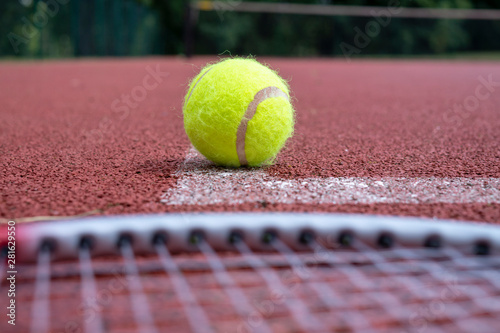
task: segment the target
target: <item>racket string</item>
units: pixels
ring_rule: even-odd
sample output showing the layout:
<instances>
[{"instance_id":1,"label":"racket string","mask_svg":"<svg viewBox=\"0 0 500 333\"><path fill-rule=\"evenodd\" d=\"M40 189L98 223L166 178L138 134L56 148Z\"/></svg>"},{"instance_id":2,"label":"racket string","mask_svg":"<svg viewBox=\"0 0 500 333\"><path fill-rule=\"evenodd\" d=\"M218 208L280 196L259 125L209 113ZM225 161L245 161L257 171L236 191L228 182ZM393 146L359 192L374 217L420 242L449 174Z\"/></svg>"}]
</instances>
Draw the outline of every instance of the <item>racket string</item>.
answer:
<instances>
[{"instance_id":1,"label":"racket string","mask_svg":"<svg viewBox=\"0 0 500 333\"><path fill-rule=\"evenodd\" d=\"M374 266L384 273L394 282L404 286L404 289L410 292L416 301L432 300L438 298L440 294L428 287L433 287L434 285L428 286L423 283L415 276L410 273L411 269L406 270L404 269L409 265L414 267L416 265L415 261L409 261L408 258L404 258L403 265L398 268L398 264L385 260L385 257L381 254L382 252L358 240L353 245L354 248L365 253L371 260ZM393 302L387 309L400 310L402 315L406 320L415 314L415 309L409 308L406 304L399 302L397 303ZM444 318L450 322L453 322L454 318L450 317L448 313L443 313ZM398 253L393 248L385 250L387 253L394 252L393 254ZM444 330L436 326L433 331L438 332L443 332ZM428 318L435 321L441 319L437 314L434 318ZM386 298L391 294L385 293ZM425 260L426 264L429 260Z\"/></svg>"},{"instance_id":2,"label":"racket string","mask_svg":"<svg viewBox=\"0 0 500 333\"><path fill-rule=\"evenodd\" d=\"M456 265L456 267L462 267L473 274L480 274L484 278L490 282L495 287L500 289L500 262L499 258L482 257L473 259L465 257L461 252L453 248L447 248L442 251L447 254ZM488 263L485 266L484 263Z\"/></svg>"},{"instance_id":3,"label":"racket string","mask_svg":"<svg viewBox=\"0 0 500 333\"><path fill-rule=\"evenodd\" d=\"M446 248L444 251L458 267L465 267L472 276L477 274L483 277L480 281L488 281L495 290L500 290L500 274L499 270L491 270L490 267L493 267L492 262L497 261L489 257L475 258L474 262L471 262L470 258L465 257L461 252L453 248ZM477 305L481 309L490 313L497 313L497 318L500 313L500 294L495 297L491 296L491 290L483 290L485 289L478 286L473 285L468 288L463 288L461 291L469 297L471 301ZM492 325L488 325L485 321L479 321L476 319L468 319L467 323L460 321L459 324L469 327L476 327L476 329L485 331L489 329L495 329ZM490 262L490 265L478 265L480 264L484 264L484 262ZM469 270L473 267L480 270ZM480 268L488 267L486 271Z\"/></svg>"},{"instance_id":4,"label":"racket string","mask_svg":"<svg viewBox=\"0 0 500 333\"><path fill-rule=\"evenodd\" d=\"M121 253L124 260L125 272L128 283L127 284L129 290L131 305L132 305L133 313L138 329L141 333L154 333L158 332L155 326L153 318L147 298L144 292L136 262L131 242L128 238L123 238L120 244Z\"/></svg>"},{"instance_id":5,"label":"racket string","mask_svg":"<svg viewBox=\"0 0 500 333\"><path fill-rule=\"evenodd\" d=\"M384 331L384 326L373 319L373 306L356 305L351 299L358 298L374 301L377 308L385 313L385 321L396 327L413 326L411 319L426 302L440 301L443 292L450 284L449 277L455 277L454 285L462 294L453 298L453 302L444 301L445 308L427 316L419 314L428 324L435 323L430 331L440 332L458 329L465 332L475 328L484 332L496 332L499 324L492 320L500 314L499 289L499 271L492 269L497 263L497 258L473 257L474 261L456 248L439 249L439 255L435 255L432 250L420 251L396 246L382 251L358 241L352 246L356 252L327 249L315 241L310 244L312 260L288 247L278 238L272 244L278 255L283 258L283 264L271 263L264 254L256 253L244 242L234 244L242 260L258 276L265 281L269 299L275 294L281 295L281 301L291 317L305 332L326 332L334 326L344 331L367 332ZM217 252L206 242L202 242L197 246L205 258L206 271L215 279L232 304L240 319L239 324L243 324L247 330L259 332L273 331L267 321L272 317L280 317L281 313L270 314L254 307L246 294L249 290L236 281L231 274L239 269L224 254ZM204 333L217 331L217 324L210 320L206 311L210 306L200 306L193 290L183 273L189 266L180 267L164 243L155 245L159 261L184 309L185 316L193 332ZM131 242L123 242L120 247L124 265L124 271L129 287L129 296L139 332L156 332L153 317L140 277L140 268L137 264ZM51 279L50 248L41 248L38 257L32 313L31 332L49 332L50 322L50 283ZM96 299L96 283L89 249L81 248L80 255L81 298L86 299ZM305 297L298 296L299 291L283 283L289 273L300 280L300 286L315 292ZM85 331L98 333L104 330L102 317L98 317L91 323L85 322ZM351 289L342 289L343 285L332 284L332 277L345 276ZM265 317L256 326L249 325L248 315L253 312ZM319 299L329 311L322 310L316 305L311 307L309 302L312 298ZM412 301L405 303L403 292L410 292ZM340 318L333 324L329 314ZM486 282L491 290L485 289ZM353 260L346 259L350 254Z\"/></svg>"},{"instance_id":6,"label":"racket string","mask_svg":"<svg viewBox=\"0 0 500 333\"><path fill-rule=\"evenodd\" d=\"M339 310L339 303L332 300L341 300L341 298L331 287L327 282L322 280L318 281L314 281L314 275L312 271L312 268L308 267L307 263L298 256L295 252L279 239L275 239L272 243L274 249L282 255L283 255L295 274L305 282L315 293L318 298L331 310ZM342 312L353 320L347 320L350 326L358 330L372 331L366 318L360 315L356 312L347 310ZM362 285L364 286L368 284L364 277L359 277L359 280L366 282ZM321 249L323 253L328 253L326 248ZM318 250L319 243L315 248Z\"/></svg>"},{"instance_id":7,"label":"racket string","mask_svg":"<svg viewBox=\"0 0 500 333\"><path fill-rule=\"evenodd\" d=\"M470 331L471 323L480 322L480 325L476 326L476 330L480 327L479 331L495 331L494 327L484 321L479 321L473 317L483 314L482 308L484 308L482 301L492 299L489 293L477 286L474 280L467 279L471 272L470 270L462 271L451 271L447 265L440 265L434 261L430 260L425 260L410 250L396 247L393 253L398 253L401 259L406 260L412 260L413 264L423 268L428 276L432 276L441 286L443 285L452 290L457 298L461 293L469 298L461 301L454 301L455 305L460 304L465 307L468 303L475 303L480 309L466 311L462 309L454 312L448 311L444 314L448 320L454 323L465 331ZM448 262L455 262L454 268L459 268L463 262L469 261L472 258L467 258L463 253L452 247L441 249L441 252L449 258ZM429 286L421 284L417 279L412 277L402 281L417 284L418 290L430 290ZM381 257L380 253L371 249L368 254L379 262ZM368 246L362 243L357 244L365 250L370 250ZM438 294L434 296L434 300L438 299L443 296ZM473 261L477 264L478 258Z\"/></svg>"},{"instance_id":8,"label":"racket string","mask_svg":"<svg viewBox=\"0 0 500 333\"><path fill-rule=\"evenodd\" d=\"M248 299L228 273L224 264L217 254L208 243L202 241L198 244L199 250L205 255L213 273L220 286L222 287L235 307L247 329L253 332L257 332L251 325L249 319L252 314L256 314ZM266 333L272 332L266 321L261 321L258 328L258 332Z\"/></svg>"},{"instance_id":9,"label":"racket string","mask_svg":"<svg viewBox=\"0 0 500 333\"><path fill-rule=\"evenodd\" d=\"M467 296L471 301L475 302L479 305L478 301L482 301L491 298L491 293L482 289L477 285L487 280L496 290L500 290L500 272L497 270L492 270L493 264L485 265L477 265L481 261L495 262L495 258L480 258L476 257L473 259L465 255L457 249L449 247L441 250L443 254L447 255L449 260L440 265L433 261L428 260L423 262L422 266L427 274L445 285L453 285L457 293L462 293ZM416 259L417 257L410 251L401 252L404 259ZM452 271L446 263L454 263ZM486 268L486 270L474 270L474 269ZM474 264L465 264L470 262L473 260ZM481 276L481 279L477 279L477 276ZM462 270L458 270L461 266Z\"/></svg>"},{"instance_id":10,"label":"racket string","mask_svg":"<svg viewBox=\"0 0 500 333\"><path fill-rule=\"evenodd\" d=\"M87 300L92 301L97 299L97 287L93 270L90 249L90 244L85 244L79 248L79 263L81 282L81 292L82 304ZM84 329L86 333L100 333L104 332L104 323L101 312L101 309L94 312L94 318L86 320L84 320Z\"/></svg>"},{"instance_id":11,"label":"racket string","mask_svg":"<svg viewBox=\"0 0 500 333\"><path fill-rule=\"evenodd\" d=\"M340 261L336 257L337 255L335 251L329 251L316 241L312 246L317 250L326 251L328 254L329 263L333 269L335 269L348 278L350 282L358 288L362 293L364 297L368 297L377 303L390 317L399 322L407 318L408 312L409 312L401 302L389 292L377 292L378 284L373 278L366 276L362 269L356 269L355 267L348 265L342 265L336 264ZM387 263L383 257L375 257L370 255L370 251L358 249L362 255L370 259L370 263L374 264L382 265L383 268ZM360 319L363 324L362 330L370 330L372 325L364 316L360 316L358 311L351 311L350 314L354 314L359 322ZM382 272L387 273L382 268ZM399 276L396 278L404 278Z\"/></svg>"},{"instance_id":12,"label":"racket string","mask_svg":"<svg viewBox=\"0 0 500 333\"><path fill-rule=\"evenodd\" d=\"M423 285L418 279L411 275L411 270L405 270L409 262L401 262L405 265L396 268L396 264L386 261L385 257L381 255L381 251L369 247L358 241L357 244L357 250L362 252L368 256L373 265L383 272L392 280L394 280L406 286L405 290L411 291L414 296L422 301L432 296L431 300L440 296L430 290L427 285ZM404 304L399 302L391 293L384 292L380 293L374 293L367 287L367 283L358 284L356 281L363 281L361 270L347 270L337 266L337 270L342 271L355 279L350 279L362 289L363 289L366 297L376 296L382 308L389 309L388 313L392 313L394 318L403 319L415 314L415 311L408 308ZM463 316L467 317L467 313L463 311L459 311L447 318L449 321L458 322ZM411 258L421 260L425 263L430 262L436 264L430 260L423 260L424 258L420 256L416 256ZM399 315L394 315L394 309L402 310ZM422 298L420 294L422 291L426 291L426 297ZM433 331L444 331L434 326ZM404 276L398 276L402 273L406 273ZM398 257L392 256L391 260ZM394 249L395 252L401 249ZM408 249L402 249L404 252ZM407 261L409 258L403 258ZM331 262L335 263L336 259ZM398 265L402 264L399 261ZM434 273L434 272L427 270L429 272Z\"/></svg>"},{"instance_id":13,"label":"racket string","mask_svg":"<svg viewBox=\"0 0 500 333\"><path fill-rule=\"evenodd\" d=\"M37 261L34 297L32 305L31 318L31 324L30 333L47 333L50 329L50 285L51 275L50 271L51 265L50 266L51 248L46 244L44 244L39 251Z\"/></svg>"},{"instance_id":14,"label":"racket string","mask_svg":"<svg viewBox=\"0 0 500 333\"><path fill-rule=\"evenodd\" d=\"M174 287L174 290L184 310L186 317L193 332L200 333L211 333L212 331L210 322L206 313L197 301L186 279L176 263L173 259L166 245L162 242L156 242L155 247L157 254L166 274L168 274Z\"/></svg>"},{"instance_id":15,"label":"racket string","mask_svg":"<svg viewBox=\"0 0 500 333\"><path fill-rule=\"evenodd\" d=\"M243 257L266 283L268 290L284 300L284 304L288 309L296 323L305 331L312 332L326 331L326 329L310 312L303 300L294 296L290 291L282 282L276 271L271 268L257 255L255 255L245 242L241 241L234 244L238 251Z\"/></svg>"}]
</instances>

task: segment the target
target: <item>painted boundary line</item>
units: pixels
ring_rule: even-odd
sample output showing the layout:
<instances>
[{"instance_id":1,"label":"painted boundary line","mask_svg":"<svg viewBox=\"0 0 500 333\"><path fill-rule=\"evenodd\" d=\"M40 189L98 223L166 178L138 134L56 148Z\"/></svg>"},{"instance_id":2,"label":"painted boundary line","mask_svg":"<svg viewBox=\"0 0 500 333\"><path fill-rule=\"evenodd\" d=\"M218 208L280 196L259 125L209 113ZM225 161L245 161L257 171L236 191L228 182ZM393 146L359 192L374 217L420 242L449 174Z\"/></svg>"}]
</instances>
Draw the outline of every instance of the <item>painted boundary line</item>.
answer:
<instances>
[{"instance_id":1,"label":"painted boundary line","mask_svg":"<svg viewBox=\"0 0 500 333\"><path fill-rule=\"evenodd\" d=\"M180 176L176 187L170 189L162 195L161 202L170 205L213 205L217 204L234 205L251 202L261 202L287 204L363 204L386 203L390 204L477 203L500 203L500 178L412 178L386 177L377 179L368 177L310 178L293 180L277 178L269 175L262 169L223 169L215 167L192 148L187 153L185 161L176 174Z\"/></svg>"}]
</instances>

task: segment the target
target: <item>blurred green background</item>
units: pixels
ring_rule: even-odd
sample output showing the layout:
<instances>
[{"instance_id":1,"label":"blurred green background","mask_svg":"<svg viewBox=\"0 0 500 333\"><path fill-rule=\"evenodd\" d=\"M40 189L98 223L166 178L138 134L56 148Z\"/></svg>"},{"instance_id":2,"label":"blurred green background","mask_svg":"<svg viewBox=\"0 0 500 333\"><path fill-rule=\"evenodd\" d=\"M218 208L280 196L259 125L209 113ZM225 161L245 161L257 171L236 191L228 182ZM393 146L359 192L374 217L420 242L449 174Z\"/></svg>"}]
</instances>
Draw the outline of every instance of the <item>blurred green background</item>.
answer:
<instances>
[{"instance_id":1,"label":"blurred green background","mask_svg":"<svg viewBox=\"0 0 500 333\"><path fill-rule=\"evenodd\" d=\"M4 58L54 58L82 56L136 56L186 53L185 37L188 0L7 0L0 2L0 56ZM341 43L353 44L355 34L354 27L363 27L374 18L338 16L332 17L304 15L253 13L240 13L232 10L241 0L219 0L213 11L200 11L193 27L193 54L219 54L227 51L234 55L319 56L343 56ZM424 55L485 54L500 55L500 20L466 20L398 18L394 16L389 24L360 52L360 56L391 55L405 56ZM401 6L408 7L463 8L500 9L500 1L496 0L401 0ZM390 1L375 0L371 1L303 0L291 1L253 0L261 2L283 2L309 4L387 6Z\"/></svg>"}]
</instances>

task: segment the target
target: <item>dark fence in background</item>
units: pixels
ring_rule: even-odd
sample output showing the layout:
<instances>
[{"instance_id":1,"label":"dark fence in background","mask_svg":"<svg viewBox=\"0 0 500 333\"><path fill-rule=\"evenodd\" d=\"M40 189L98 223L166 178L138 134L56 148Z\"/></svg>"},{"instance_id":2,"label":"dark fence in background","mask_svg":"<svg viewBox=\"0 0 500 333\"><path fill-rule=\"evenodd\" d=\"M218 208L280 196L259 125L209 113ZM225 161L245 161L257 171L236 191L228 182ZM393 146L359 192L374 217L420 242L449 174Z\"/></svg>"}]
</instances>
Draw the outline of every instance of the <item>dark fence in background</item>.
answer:
<instances>
[{"instance_id":1,"label":"dark fence in background","mask_svg":"<svg viewBox=\"0 0 500 333\"><path fill-rule=\"evenodd\" d=\"M212 1L166 0L0 0L0 57L38 57L42 58L84 56L138 56L156 54L219 54L226 51L234 55L321 56L369 55L446 54L464 52L497 52L500 56L500 4L495 0L451 0L430 2L426 0L404 0L393 2L386 0L218 0ZM389 24L382 24L372 12L388 11L390 2L412 7L391 16ZM379 31L375 34L365 31L369 24L372 28L379 23ZM458 10L449 10L438 6L455 6Z\"/></svg>"},{"instance_id":2,"label":"dark fence in background","mask_svg":"<svg viewBox=\"0 0 500 333\"><path fill-rule=\"evenodd\" d=\"M244 54L288 56L340 56L441 54L472 52L500 52L500 10L490 8L498 8L500 3L490 4L466 0L462 1L436 1L432 3L423 0L379 1L364 1L360 0L346 1L316 1L316 4L306 4L307 0L297 1L282 1L203 0L196 2L191 2L189 20L191 27L186 27L185 46L186 54L216 54L228 51L233 54ZM463 6L460 8L437 8L442 5L447 6ZM366 6L370 3L376 3L376 6ZM414 6L434 6L434 8ZM483 6L476 9L474 5Z\"/></svg>"},{"instance_id":3,"label":"dark fence in background","mask_svg":"<svg viewBox=\"0 0 500 333\"><path fill-rule=\"evenodd\" d=\"M133 55L160 54L164 52L164 42L161 42L161 26L158 12L134 0L87 0L79 1L71 0L71 6L72 37L75 55L113 55L117 56L126 55Z\"/></svg>"},{"instance_id":4,"label":"dark fence in background","mask_svg":"<svg viewBox=\"0 0 500 333\"><path fill-rule=\"evenodd\" d=\"M0 44L1 56L69 57L76 56L136 56L154 54L163 54L165 50L165 42L159 11L137 0L21 0L17 2L13 1L0 2L0 12L3 20L1 34L3 38Z\"/></svg>"}]
</instances>

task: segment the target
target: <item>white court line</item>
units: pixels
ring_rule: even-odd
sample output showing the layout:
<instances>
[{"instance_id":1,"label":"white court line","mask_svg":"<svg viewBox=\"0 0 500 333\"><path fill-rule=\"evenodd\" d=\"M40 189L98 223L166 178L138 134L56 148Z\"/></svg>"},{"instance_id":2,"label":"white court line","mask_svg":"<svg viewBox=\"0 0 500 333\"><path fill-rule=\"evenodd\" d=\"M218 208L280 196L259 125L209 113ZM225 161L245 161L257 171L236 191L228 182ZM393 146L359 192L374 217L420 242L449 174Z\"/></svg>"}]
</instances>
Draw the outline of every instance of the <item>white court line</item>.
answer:
<instances>
[{"instance_id":1,"label":"white court line","mask_svg":"<svg viewBox=\"0 0 500 333\"><path fill-rule=\"evenodd\" d=\"M407 178L387 177L381 178L359 177L284 179L271 176L262 169L225 169L217 168L191 148L186 155L186 160L177 172L179 179L177 185L163 194L160 201L168 205L207 205L220 204L233 205L251 202L260 202L290 204L363 204L384 203L395 204L454 203L500 203L500 178Z\"/></svg>"}]
</instances>

